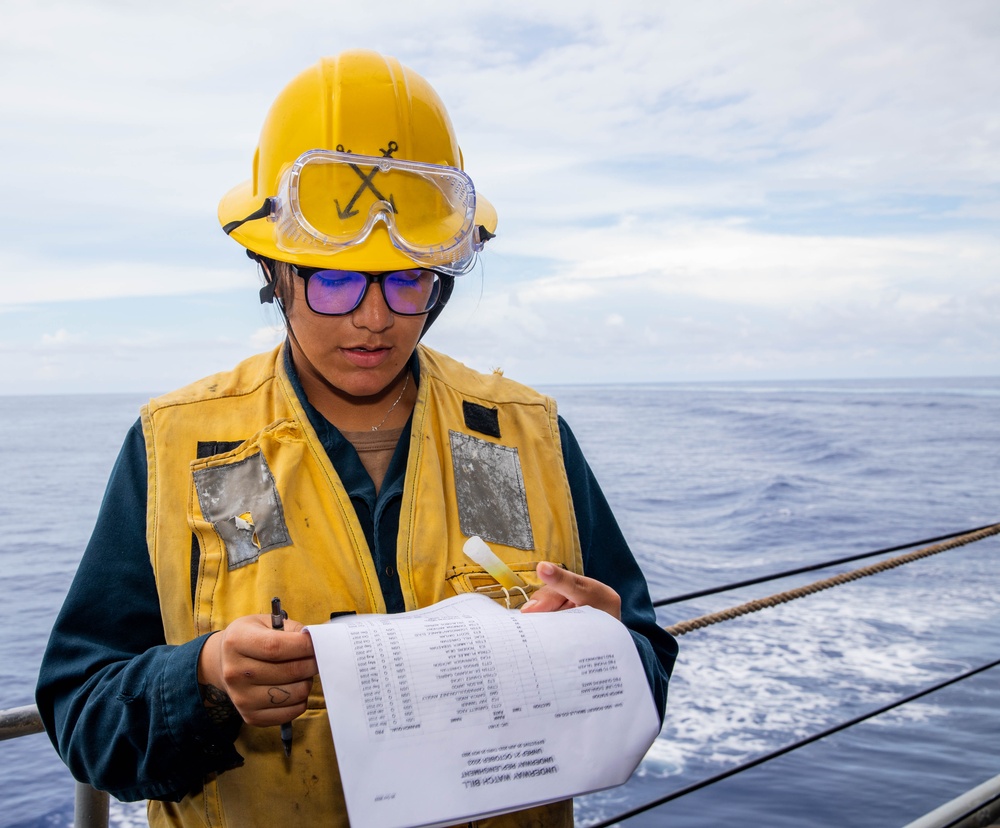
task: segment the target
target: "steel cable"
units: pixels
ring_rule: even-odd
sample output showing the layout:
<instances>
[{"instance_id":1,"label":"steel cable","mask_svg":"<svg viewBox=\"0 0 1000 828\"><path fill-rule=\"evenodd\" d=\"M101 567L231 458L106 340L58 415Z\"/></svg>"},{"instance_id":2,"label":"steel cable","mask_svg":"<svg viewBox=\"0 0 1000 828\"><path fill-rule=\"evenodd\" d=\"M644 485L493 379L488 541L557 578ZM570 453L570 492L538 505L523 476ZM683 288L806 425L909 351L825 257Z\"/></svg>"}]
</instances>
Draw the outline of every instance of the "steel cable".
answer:
<instances>
[{"instance_id":1,"label":"steel cable","mask_svg":"<svg viewBox=\"0 0 1000 828\"><path fill-rule=\"evenodd\" d=\"M966 545L1000 533L1000 522L984 528L963 534L941 543L936 544L868 566L815 582L795 589L752 601L721 611L685 621L666 627L667 631L676 636L683 635L688 632L781 604L865 577L882 572L952 549Z\"/></svg>"},{"instance_id":2,"label":"steel cable","mask_svg":"<svg viewBox=\"0 0 1000 828\"><path fill-rule=\"evenodd\" d=\"M654 607L660 607L676 603L680 603L699 598L758 584L786 578L795 575L827 568L881 555L893 553L919 546L943 541L983 529L988 529L991 525L972 528L889 547L843 557L740 581L656 600L652 602Z\"/></svg>"}]
</instances>

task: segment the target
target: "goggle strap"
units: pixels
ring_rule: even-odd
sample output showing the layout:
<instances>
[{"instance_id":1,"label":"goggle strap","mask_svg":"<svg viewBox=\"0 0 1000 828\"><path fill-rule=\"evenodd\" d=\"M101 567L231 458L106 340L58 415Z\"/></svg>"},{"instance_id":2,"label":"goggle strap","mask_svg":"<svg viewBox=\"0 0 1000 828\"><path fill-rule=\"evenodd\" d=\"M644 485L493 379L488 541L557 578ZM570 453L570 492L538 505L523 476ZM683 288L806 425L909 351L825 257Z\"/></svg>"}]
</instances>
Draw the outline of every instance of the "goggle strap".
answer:
<instances>
[{"instance_id":1,"label":"goggle strap","mask_svg":"<svg viewBox=\"0 0 1000 828\"><path fill-rule=\"evenodd\" d=\"M255 220L269 216L273 212L274 200L270 197L265 199L261 207L241 220L232 221L223 226L224 232L228 235L243 224L250 221Z\"/></svg>"}]
</instances>

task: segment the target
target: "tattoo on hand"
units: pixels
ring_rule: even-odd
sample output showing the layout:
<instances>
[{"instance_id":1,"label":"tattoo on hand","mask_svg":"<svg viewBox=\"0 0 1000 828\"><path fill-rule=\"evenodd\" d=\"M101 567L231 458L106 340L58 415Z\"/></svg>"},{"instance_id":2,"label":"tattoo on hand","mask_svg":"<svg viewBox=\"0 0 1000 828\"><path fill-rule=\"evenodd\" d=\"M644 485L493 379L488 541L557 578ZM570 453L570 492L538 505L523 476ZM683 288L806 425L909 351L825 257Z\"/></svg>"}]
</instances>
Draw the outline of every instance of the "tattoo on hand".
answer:
<instances>
[{"instance_id":1,"label":"tattoo on hand","mask_svg":"<svg viewBox=\"0 0 1000 828\"><path fill-rule=\"evenodd\" d=\"M213 723L222 726L240 716L229 696L221 689L212 685L199 683L199 688L205 709Z\"/></svg>"},{"instance_id":2,"label":"tattoo on hand","mask_svg":"<svg viewBox=\"0 0 1000 828\"><path fill-rule=\"evenodd\" d=\"M270 702L275 705L279 705L284 703L289 698L291 694L287 691L279 687L271 687L268 691Z\"/></svg>"}]
</instances>

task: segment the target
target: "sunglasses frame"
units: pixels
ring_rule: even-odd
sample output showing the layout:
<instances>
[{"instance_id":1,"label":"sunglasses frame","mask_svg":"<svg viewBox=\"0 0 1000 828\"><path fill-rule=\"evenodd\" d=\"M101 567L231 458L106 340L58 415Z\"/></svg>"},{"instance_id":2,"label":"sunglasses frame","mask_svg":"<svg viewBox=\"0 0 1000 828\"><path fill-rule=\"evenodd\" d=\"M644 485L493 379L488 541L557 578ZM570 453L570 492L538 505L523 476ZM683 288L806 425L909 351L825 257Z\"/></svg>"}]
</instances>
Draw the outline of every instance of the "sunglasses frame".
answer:
<instances>
[{"instance_id":1,"label":"sunglasses frame","mask_svg":"<svg viewBox=\"0 0 1000 828\"><path fill-rule=\"evenodd\" d=\"M318 315L330 317L347 316L354 312L363 302L372 283L378 283L385 305L392 314L409 317L424 316L436 307L442 293L445 275L437 269L418 267L379 272L367 272L356 270L340 270L328 267L320 268L290 265L293 273L305 282L304 292L307 305L312 312ZM358 273L366 278L366 283L356 303L350 310L335 313L315 309L309 297L309 282L316 274L324 272ZM398 311L393 308L386 293L384 279L393 275L413 271L430 272L437 280L437 290L433 294L433 302L425 309L416 313Z\"/></svg>"}]
</instances>

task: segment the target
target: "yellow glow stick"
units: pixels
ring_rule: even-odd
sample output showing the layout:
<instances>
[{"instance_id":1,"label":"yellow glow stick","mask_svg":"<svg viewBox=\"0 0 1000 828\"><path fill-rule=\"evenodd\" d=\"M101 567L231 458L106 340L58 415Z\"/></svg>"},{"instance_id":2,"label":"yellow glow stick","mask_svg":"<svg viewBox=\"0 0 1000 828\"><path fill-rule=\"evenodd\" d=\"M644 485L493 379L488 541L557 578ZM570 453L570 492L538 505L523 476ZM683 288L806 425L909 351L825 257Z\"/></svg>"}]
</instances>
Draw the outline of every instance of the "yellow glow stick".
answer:
<instances>
[{"instance_id":1,"label":"yellow glow stick","mask_svg":"<svg viewBox=\"0 0 1000 828\"><path fill-rule=\"evenodd\" d=\"M464 545L463 550L466 556L481 566L504 588L510 590L526 586L525 582L508 567L488 546L479 536L471 536Z\"/></svg>"}]
</instances>

